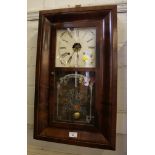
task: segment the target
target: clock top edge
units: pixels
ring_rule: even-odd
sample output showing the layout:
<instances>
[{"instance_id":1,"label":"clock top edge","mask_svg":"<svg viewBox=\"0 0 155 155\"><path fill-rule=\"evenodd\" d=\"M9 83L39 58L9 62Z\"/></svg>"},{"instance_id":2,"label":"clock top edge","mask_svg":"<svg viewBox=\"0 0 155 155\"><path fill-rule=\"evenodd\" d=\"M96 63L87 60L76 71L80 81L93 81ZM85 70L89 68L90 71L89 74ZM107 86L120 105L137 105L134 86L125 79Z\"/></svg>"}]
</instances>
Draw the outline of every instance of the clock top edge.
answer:
<instances>
[{"instance_id":1,"label":"clock top edge","mask_svg":"<svg viewBox=\"0 0 155 155\"><path fill-rule=\"evenodd\" d=\"M41 15L53 15L59 13L66 13L77 12L92 11L98 11L113 10L117 10L117 5L98 5L94 6L85 6L75 7L77 6L70 8L64 8L56 9L44 10L40 10L39 13Z\"/></svg>"}]
</instances>

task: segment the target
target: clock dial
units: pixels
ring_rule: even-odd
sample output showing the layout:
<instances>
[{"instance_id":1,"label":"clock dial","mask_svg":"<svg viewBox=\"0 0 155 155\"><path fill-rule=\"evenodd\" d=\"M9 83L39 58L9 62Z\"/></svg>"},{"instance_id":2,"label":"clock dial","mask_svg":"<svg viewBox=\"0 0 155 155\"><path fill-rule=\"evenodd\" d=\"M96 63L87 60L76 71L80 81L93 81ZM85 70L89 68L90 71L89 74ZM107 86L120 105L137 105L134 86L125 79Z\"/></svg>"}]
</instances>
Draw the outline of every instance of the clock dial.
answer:
<instances>
[{"instance_id":1,"label":"clock dial","mask_svg":"<svg viewBox=\"0 0 155 155\"><path fill-rule=\"evenodd\" d=\"M96 65L96 28L66 28L68 29L63 29L57 30L56 39L56 62L56 67L90 67L94 68Z\"/></svg>"}]
</instances>

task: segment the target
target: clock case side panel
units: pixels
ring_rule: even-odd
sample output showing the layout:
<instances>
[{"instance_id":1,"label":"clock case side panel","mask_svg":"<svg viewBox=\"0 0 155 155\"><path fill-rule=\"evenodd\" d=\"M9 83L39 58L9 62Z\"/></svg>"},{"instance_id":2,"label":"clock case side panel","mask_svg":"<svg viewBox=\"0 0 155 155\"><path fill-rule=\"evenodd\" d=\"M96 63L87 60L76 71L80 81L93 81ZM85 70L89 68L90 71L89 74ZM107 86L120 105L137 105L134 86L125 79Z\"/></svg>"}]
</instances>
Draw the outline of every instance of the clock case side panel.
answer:
<instances>
[{"instance_id":1,"label":"clock case side panel","mask_svg":"<svg viewBox=\"0 0 155 155\"><path fill-rule=\"evenodd\" d=\"M112 73L110 74L111 76L110 94L111 112L110 110L111 115L110 120L111 118L111 143L114 148L116 147L116 127L117 111L117 7L116 7L112 10L111 15L111 23L112 27L111 42L112 47L111 48L111 59L112 71L111 71Z\"/></svg>"},{"instance_id":2,"label":"clock case side panel","mask_svg":"<svg viewBox=\"0 0 155 155\"><path fill-rule=\"evenodd\" d=\"M104 80L103 85L103 91L102 89L103 95L103 111L102 111L104 114L103 121L104 123L102 124L106 124L106 127L103 127L102 131L103 131L105 136L109 142L113 149L115 149L116 145L116 125L117 105L117 9L116 7L109 11L109 14L105 17L103 21L103 25L105 29L103 40L104 44L103 51L103 61L104 59L103 67L103 71L104 77L103 75Z\"/></svg>"},{"instance_id":3,"label":"clock case side panel","mask_svg":"<svg viewBox=\"0 0 155 155\"><path fill-rule=\"evenodd\" d=\"M48 102L49 84L49 66L50 42L50 23L45 16L43 16L40 12L39 17L39 26L38 31L37 50L37 56L36 67L35 86L35 92L34 111L34 137L35 139L39 139L40 136L44 129L48 127Z\"/></svg>"}]
</instances>

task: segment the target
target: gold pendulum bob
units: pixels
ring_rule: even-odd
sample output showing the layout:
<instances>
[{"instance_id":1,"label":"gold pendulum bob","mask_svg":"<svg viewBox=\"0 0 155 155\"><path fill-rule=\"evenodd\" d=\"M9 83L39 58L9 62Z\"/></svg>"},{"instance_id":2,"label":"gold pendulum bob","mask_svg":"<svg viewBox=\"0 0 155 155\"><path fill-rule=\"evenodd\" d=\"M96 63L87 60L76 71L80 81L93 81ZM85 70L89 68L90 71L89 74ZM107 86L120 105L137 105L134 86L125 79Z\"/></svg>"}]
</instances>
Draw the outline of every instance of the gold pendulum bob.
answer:
<instances>
[{"instance_id":1,"label":"gold pendulum bob","mask_svg":"<svg viewBox=\"0 0 155 155\"><path fill-rule=\"evenodd\" d=\"M78 119L80 118L80 112L74 112L73 114L73 118L77 120Z\"/></svg>"}]
</instances>

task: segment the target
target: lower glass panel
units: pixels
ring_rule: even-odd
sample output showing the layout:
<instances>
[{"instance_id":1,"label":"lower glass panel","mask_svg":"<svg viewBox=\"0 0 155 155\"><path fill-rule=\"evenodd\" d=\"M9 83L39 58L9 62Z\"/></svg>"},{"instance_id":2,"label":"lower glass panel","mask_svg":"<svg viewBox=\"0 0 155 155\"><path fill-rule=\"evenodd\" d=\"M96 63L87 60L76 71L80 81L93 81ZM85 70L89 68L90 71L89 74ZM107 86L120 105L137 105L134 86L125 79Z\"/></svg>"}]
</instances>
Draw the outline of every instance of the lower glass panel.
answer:
<instances>
[{"instance_id":1,"label":"lower glass panel","mask_svg":"<svg viewBox=\"0 0 155 155\"><path fill-rule=\"evenodd\" d=\"M57 71L55 75L55 81L56 103L55 108L54 117L53 117L55 121L63 122L80 123L88 124L89 123L93 124L94 122L94 110L95 88L95 72L79 72Z\"/></svg>"}]
</instances>

